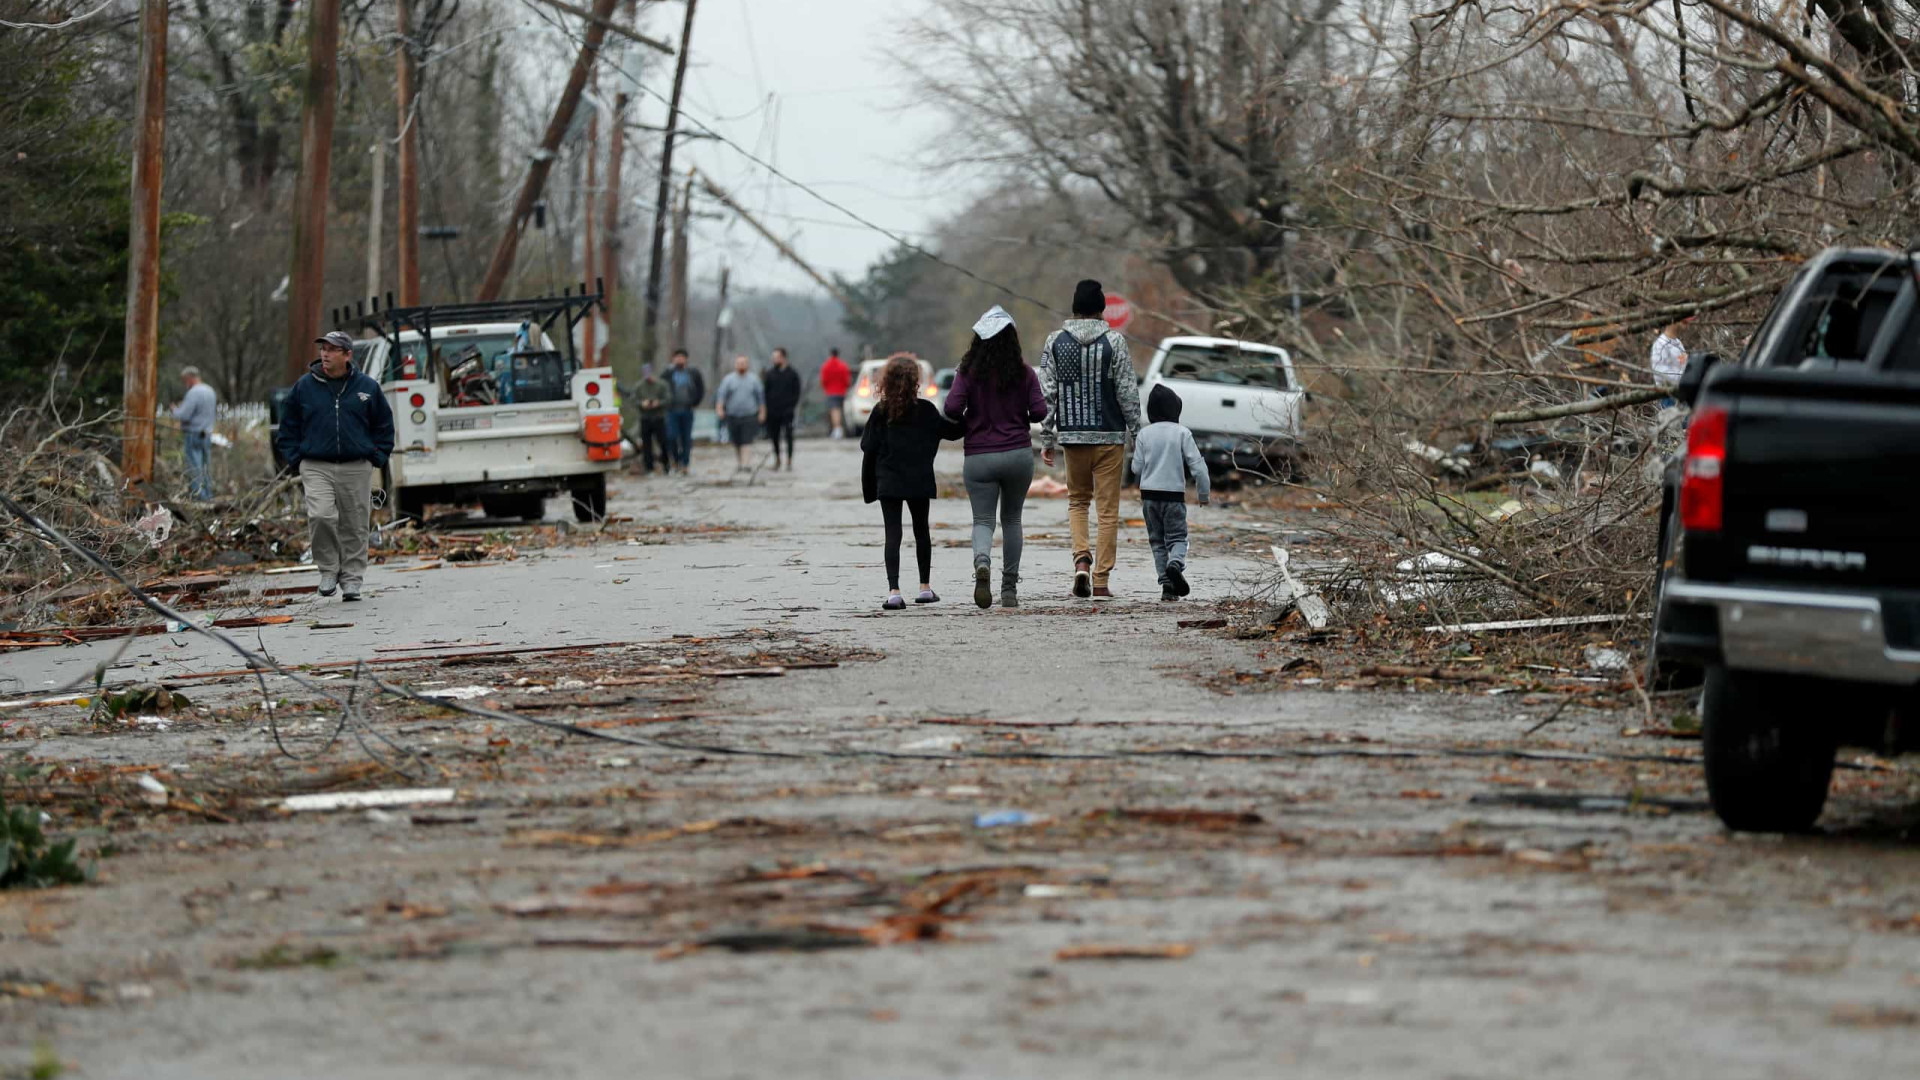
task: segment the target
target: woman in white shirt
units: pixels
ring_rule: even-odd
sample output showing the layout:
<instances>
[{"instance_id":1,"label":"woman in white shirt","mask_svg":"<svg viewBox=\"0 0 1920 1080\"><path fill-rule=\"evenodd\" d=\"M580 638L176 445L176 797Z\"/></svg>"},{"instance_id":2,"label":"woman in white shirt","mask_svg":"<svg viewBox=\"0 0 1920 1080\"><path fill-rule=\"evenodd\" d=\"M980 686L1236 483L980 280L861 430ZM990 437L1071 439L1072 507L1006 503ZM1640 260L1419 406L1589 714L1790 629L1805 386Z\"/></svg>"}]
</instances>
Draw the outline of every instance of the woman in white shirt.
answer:
<instances>
[{"instance_id":1,"label":"woman in white shirt","mask_svg":"<svg viewBox=\"0 0 1920 1080\"><path fill-rule=\"evenodd\" d=\"M1677 385L1685 369L1688 355L1687 350L1678 337L1679 332L1688 320L1680 320L1662 329L1652 346L1650 356L1650 364L1656 386L1671 387Z\"/></svg>"}]
</instances>

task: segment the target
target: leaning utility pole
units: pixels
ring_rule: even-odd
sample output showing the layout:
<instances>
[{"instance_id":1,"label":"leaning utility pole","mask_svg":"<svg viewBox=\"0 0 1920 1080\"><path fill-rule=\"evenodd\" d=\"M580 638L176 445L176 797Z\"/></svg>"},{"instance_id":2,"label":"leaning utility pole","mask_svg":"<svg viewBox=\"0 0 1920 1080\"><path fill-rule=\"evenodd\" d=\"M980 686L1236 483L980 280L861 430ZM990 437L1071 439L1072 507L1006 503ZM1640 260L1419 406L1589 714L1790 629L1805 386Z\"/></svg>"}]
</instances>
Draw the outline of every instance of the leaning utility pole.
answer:
<instances>
[{"instance_id":1,"label":"leaning utility pole","mask_svg":"<svg viewBox=\"0 0 1920 1080\"><path fill-rule=\"evenodd\" d=\"M697 0L686 0L686 9L665 127L644 304L640 358L643 363L655 362L658 347L656 330L660 303L662 265L672 181L672 158L676 136Z\"/></svg>"},{"instance_id":2,"label":"leaning utility pole","mask_svg":"<svg viewBox=\"0 0 1920 1080\"><path fill-rule=\"evenodd\" d=\"M286 363L287 381L295 381L307 371L320 325L325 264L325 230L335 105L337 93L337 57L340 27L339 0L313 0L308 28L308 67L304 91L300 173L295 194Z\"/></svg>"},{"instance_id":3,"label":"leaning utility pole","mask_svg":"<svg viewBox=\"0 0 1920 1080\"><path fill-rule=\"evenodd\" d=\"M418 73L412 36L411 0L396 0L396 29L399 40L395 78L398 114L397 272L398 301L401 306L410 307L420 304L418 133L416 110ZM379 289L370 285L369 295L378 295Z\"/></svg>"},{"instance_id":4,"label":"leaning utility pole","mask_svg":"<svg viewBox=\"0 0 1920 1080\"><path fill-rule=\"evenodd\" d=\"M586 31L584 41L539 148L535 152L506 228L494 252L477 298L481 302L497 300L513 267L520 239L530 218L582 95L590 72L611 24L608 20L619 0L594 0L592 19Z\"/></svg>"},{"instance_id":5,"label":"leaning utility pole","mask_svg":"<svg viewBox=\"0 0 1920 1080\"><path fill-rule=\"evenodd\" d=\"M851 313L859 313L859 305L838 285L807 262L782 239L761 223L710 178L700 173L701 184L709 194L737 215L772 244L779 253L805 272Z\"/></svg>"},{"instance_id":6,"label":"leaning utility pole","mask_svg":"<svg viewBox=\"0 0 1920 1080\"><path fill-rule=\"evenodd\" d=\"M692 175L691 169L674 214L671 265L671 279L669 285L670 340L674 348L686 348L691 327L688 313L689 297L689 228Z\"/></svg>"},{"instance_id":7,"label":"leaning utility pole","mask_svg":"<svg viewBox=\"0 0 1920 1080\"><path fill-rule=\"evenodd\" d=\"M124 411L122 470L128 481L143 482L153 479L157 395L157 343L160 266L159 234L163 168L168 0L143 0L141 14L141 46L136 107L138 117L131 185L131 225L128 286L124 335L123 403Z\"/></svg>"}]
</instances>

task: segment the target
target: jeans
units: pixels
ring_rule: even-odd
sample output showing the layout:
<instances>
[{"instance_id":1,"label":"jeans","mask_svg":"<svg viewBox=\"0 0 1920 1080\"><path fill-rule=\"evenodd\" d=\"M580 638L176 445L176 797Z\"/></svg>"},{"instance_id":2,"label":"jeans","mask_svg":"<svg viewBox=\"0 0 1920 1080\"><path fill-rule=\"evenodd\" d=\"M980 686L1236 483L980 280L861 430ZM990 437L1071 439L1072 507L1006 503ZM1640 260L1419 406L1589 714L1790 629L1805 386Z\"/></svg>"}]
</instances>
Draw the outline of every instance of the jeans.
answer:
<instances>
[{"instance_id":1,"label":"jeans","mask_svg":"<svg viewBox=\"0 0 1920 1080\"><path fill-rule=\"evenodd\" d=\"M786 460L791 461L793 454L795 420L792 413L782 415L769 414L765 427L773 447L774 460L777 464L781 459L781 443L784 436L786 446Z\"/></svg>"},{"instance_id":2,"label":"jeans","mask_svg":"<svg viewBox=\"0 0 1920 1080\"><path fill-rule=\"evenodd\" d=\"M1168 583L1166 570L1169 564L1180 566L1184 572L1188 551L1188 528L1185 502L1142 500L1143 513L1159 582L1164 588Z\"/></svg>"},{"instance_id":3,"label":"jeans","mask_svg":"<svg viewBox=\"0 0 1920 1080\"><path fill-rule=\"evenodd\" d=\"M885 560L890 590L899 588L900 549L902 542L902 504L911 512L917 559L921 583L930 581L932 551L929 518L930 500L923 498L905 500L882 497L880 501L885 529Z\"/></svg>"},{"instance_id":4,"label":"jeans","mask_svg":"<svg viewBox=\"0 0 1920 1080\"><path fill-rule=\"evenodd\" d=\"M690 465L694 413L692 409L671 409L666 414L667 436L671 465L676 464L684 470Z\"/></svg>"},{"instance_id":5,"label":"jeans","mask_svg":"<svg viewBox=\"0 0 1920 1080\"><path fill-rule=\"evenodd\" d=\"M644 471L653 472L656 444L659 448L662 471L670 471L675 459L669 436L669 427L666 416L642 416L639 429Z\"/></svg>"},{"instance_id":6,"label":"jeans","mask_svg":"<svg viewBox=\"0 0 1920 1080\"><path fill-rule=\"evenodd\" d=\"M1023 547L1022 512L1034 470L1033 453L1027 447L999 452L969 455L964 459L963 476L972 509L972 553L975 567L989 566L997 509L1003 535L1003 584L1010 586L1018 582Z\"/></svg>"},{"instance_id":7,"label":"jeans","mask_svg":"<svg viewBox=\"0 0 1920 1080\"><path fill-rule=\"evenodd\" d=\"M184 432L184 453L189 485L189 497L198 500L211 500L213 496L210 480L209 460L210 454L210 431Z\"/></svg>"},{"instance_id":8,"label":"jeans","mask_svg":"<svg viewBox=\"0 0 1920 1080\"><path fill-rule=\"evenodd\" d=\"M300 462L300 473L309 523L313 561L320 574L322 587L335 580L346 594L360 593L368 558L373 468L369 461L328 462L309 459Z\"/></svg>"},{"instance_id":9,"label":"jeans","mask_svg":"<svg viewBox=\"0 0 1920 1080\"><path fill-rule=\"evenodd\" d=\"M1126 447L1120 444L1068 446L1064 448L1067 469L1069 527L1074 561L1091 560L1091 578L1093 587L1105 587L1115 563L1119 515L1119 503ZM1096 501L1098 505L1098 535L1089 542L1089 507Z\"/></svg>"}]
</instances>

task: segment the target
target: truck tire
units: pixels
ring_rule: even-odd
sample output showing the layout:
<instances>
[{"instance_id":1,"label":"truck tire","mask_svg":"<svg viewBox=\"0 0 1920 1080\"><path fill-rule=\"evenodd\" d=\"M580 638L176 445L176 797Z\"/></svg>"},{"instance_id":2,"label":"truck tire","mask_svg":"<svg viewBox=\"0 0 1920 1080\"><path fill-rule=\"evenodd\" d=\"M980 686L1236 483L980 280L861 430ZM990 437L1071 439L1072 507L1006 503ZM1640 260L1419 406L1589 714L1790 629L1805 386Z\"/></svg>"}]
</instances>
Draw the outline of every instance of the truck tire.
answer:
<instances>
[{"instance_id":1,"label":"truck tire","mask_svg":"<svg viewBox=\"0 0 1920 1080\"><path fill-rule=\"evenodd\" d=\"M509 495L482 496L480 501L484 515L489 519L501 519L521 516L524 503L522 497Z\"/></svg>"},{"instance_id":2,"label":"truck tire","mask_svg":"<svg viewBox=\"0 0 1920 1080\"><path fill-rule=\"evenodd\" d=\"M544 519L545 511L546 497L542 494L535 493L524 496L521 500L518 508L519 514L523 521L530 523L536 523Z\"/></svg>"},{"instance_id":3,"label":"truck tire","mask_svg":"<svg viewBox=\"0 0 1920 1080\"><path fill-rule=\"evenodd\" d=\"M597 476L590 481L572 489L571 498L575 518L578 523L589 523L603 520L606 516L607 495L605 476Z\"/></svg>"},{"instance_id":4,"label":"truck tire","mask_svg":"<svg viewBox=\"0 0 1920 1080\"><path fill-rule=\"evenodd\" d=\"M425 501L420 493L403 488L397 491L393 519L395 524L409 520L417 524L423 524L425 520Z\"/></svg>"},{"instance_id":5,"label":"truck tire","mask_svg":"<svg viewBox=\"0 0 1920 1080\"><path fill-rule=\"evenodd\" d=\"M1724 825L1736 831L1769 832L1800 832L1809 829L1820 816L1827 794L1838 744L1832 718L1821 713L1802 686L1790 677L1731 671L1721 663L1707 667L1702 712L1705 777L1711 804Z\"/></svg>"}]
</instances>

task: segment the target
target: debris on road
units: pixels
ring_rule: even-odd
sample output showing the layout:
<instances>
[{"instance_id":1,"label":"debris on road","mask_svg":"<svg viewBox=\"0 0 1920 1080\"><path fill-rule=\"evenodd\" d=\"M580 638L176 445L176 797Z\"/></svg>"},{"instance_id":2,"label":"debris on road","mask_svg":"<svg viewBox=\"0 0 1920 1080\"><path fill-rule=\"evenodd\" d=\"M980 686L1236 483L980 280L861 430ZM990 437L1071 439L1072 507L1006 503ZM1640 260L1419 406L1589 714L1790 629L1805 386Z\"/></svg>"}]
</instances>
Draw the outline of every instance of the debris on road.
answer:
<instances>
[{"instance_id":1,"label":"debris on road","mask_svg":"<svg viewBox=\"0 0 1920 1080\"><path fill-rule=\"evenodd\" d=\"M284 798L280 803L282 809L295 812L320 811L450 803L455 798L455 788L426 788L422 789L392 789L295 795Z\"/></svg>"},{"instance_id":2,"label":"debris on road","mask_svg":"<svg viewBox=\"0 0 1920 1080\"><path fill-rule=\"evenodd\" d=\"M1049 819L1043 816L1019 810L1004 810L978 814L974 819L974 827L983 829L1016 826L1025 826L1043 823Z\"/></svg>"},{"instance_id":3,"label":"debris on road","mask_svg":"<svg viewBox=\"0 0 1920 1080\"><path fill-rule=\"evenodd\" d=\"M1284 547L1273 545L1271 549L1281 574L1290 590L1290 598L1293 605L1305 619L1310 627L1316 630L1323 629L1329 625L1331 618L1330 608L1324 599L1301 584L1290 569L1290 555Z\"/></svg>"},{"instance_id":4,"label":"debris on road","mask_svg":"<svg viewBox=\"0 0 1920 1080\"><path fill-rule=\"evenodd\" d=\"M1090 945L1070 946L1059 949L1055 954L1055 960L1063 962L1089 960L1151 960L1182 959L1193 955L1195 948L1192 944L1156 945Z\"/></svg>"}]
</instances>

